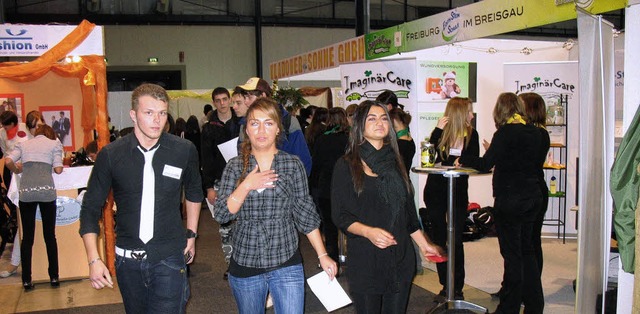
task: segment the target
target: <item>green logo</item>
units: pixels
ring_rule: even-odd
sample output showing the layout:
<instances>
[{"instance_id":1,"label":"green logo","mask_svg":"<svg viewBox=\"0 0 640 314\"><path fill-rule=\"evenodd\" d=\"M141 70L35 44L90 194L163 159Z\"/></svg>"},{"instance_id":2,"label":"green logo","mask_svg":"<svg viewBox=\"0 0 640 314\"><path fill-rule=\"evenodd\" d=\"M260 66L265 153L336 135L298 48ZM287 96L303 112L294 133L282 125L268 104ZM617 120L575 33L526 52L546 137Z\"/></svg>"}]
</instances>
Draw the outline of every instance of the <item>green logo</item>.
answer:
<instances>
[{"instance_id":1,"label":"green logo","mask_svg":"<svg viewBox=\"0 0 640 314\"><path fill-rule=\"evenodd\" d=\"M346 97L346 100L349 101L356 101L360 100L363 96L359 93L355 92Z\"/></svg>"}]
</instances>

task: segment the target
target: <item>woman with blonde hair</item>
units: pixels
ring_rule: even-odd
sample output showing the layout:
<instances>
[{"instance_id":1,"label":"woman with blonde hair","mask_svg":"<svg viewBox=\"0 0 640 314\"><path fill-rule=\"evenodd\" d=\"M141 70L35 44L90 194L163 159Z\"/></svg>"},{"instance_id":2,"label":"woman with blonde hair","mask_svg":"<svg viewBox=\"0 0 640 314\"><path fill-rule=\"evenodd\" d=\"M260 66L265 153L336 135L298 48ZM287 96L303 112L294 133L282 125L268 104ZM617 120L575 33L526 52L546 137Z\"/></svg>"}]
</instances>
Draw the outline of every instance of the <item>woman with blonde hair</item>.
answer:
<instances>
[{"instance_id":1,"label":"woman with blonde hair","mask_svg":"<svg viewBox=\"0 0 640 314\"><path fill-rule=\"evenodd\" d=\"M490 145L483 157L461 156L454 164L473 168L483 171L488 171L493 168L494 217L501 254L504 260L504 273L502 291L500 295L500 302L495 313L520 313L520 304L524 303L526 313L543 313L544 299L540 277L540 272L536 259L532 241L533 229L541 207L542 197L539 185L539 160L543 150L543 142L538 128L531 124L527 125L524 102L513 93L501 93L497 100L493 112L493 117L497 128Z\"/></svg>"},{"instance_id":2,"label":"woman with blonde hair","mask_svg":"<svg viewBox=\"0 0 640 314\"><path fill-rule=\"evenodd\" d=\"M305 234L316 252L321 266L332 280L337 272L337 265L327 254L319 231L320 219L309 193L304 165L297 157L277 149L276 143L279 133L284 132L278 105L271 98L258 98L247 111L246 139L242 142L241 154L229 161L220 180L218 195L215 205L215 217L218 222L225 223L235 219L236 223L233 239L233 250L230 262L228 279L240 313L263 313L268 292L272 295L275 313L302 313L304 309L304 276L298 236L298 231Z\"/></svg>"},{"instance_id":3,"label":"woman with blonde hair","mask_svg":"<svg viewBox=\"0 0 640 314\"><path fill-rule=\"evenodd\" d=\"M472 127L471 122L474 117L472 101L468 98L454 97L447 102L444 114L438 121L436 128L432 131L429 142L435 146L437 153L436 162L440 162L444 166L452 166L455 160L462 156L479 157L479 137L477 131ZM427 211L428 218L432 227L430 235L435 243L444 247L447 243L447 236L448 180L441 174L429 174L423 196ZM461 176L455 180L455 197L456 195L454 214L455 231L454 248L455 260L454 299L464 299L462 290L464 286L465 273L464 262L464 250L462 237L467 216L468 196L468 176ZM447 261L436 264L440 284L444 287L438 294L442 297L446 296L447 286Z\"/></svg>"}]
</instances>

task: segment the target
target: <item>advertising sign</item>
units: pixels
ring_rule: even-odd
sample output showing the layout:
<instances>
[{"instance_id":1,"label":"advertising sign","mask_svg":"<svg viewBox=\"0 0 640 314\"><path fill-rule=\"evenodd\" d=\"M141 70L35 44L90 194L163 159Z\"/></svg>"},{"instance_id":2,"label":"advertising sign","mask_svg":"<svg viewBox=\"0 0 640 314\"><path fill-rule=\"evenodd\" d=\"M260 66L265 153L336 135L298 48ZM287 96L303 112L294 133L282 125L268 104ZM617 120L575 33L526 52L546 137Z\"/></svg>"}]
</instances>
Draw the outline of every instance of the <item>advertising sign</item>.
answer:
<instances>
[{"instance_id":1,"label":"advertising sign","mask_svg":"<svg viewBox=\"0 0 640 314\"><path fill-rule=\"evenodd\" d=\"M19 56L38 57L61 42L68 34L74 30L77 26L55 25L27 25L1 24L0 29L0 56L5 57L14 57ZM68 55L104 55L103 32L102 26L96 26L84 41Z\"/></svg>"},{"instance_id":2,"label":"advertising sign","mask_svg":"<svg viewBox=\"0 0 640 314\"><path fill-rule=\"evenodd\" d=\"M365 100L375 100L378 95L386 90L390 90L394 92L398 98L399 103L405 107L405 112L412 109L416 100L416 74L415 59L397 59L395 60L348 64L340 66L341 78L341 85L344 92L345 101L344 102L345 106L352 104L358 104Z\"/></svg>"},{"instance_id":3,"label":"advertising sign","mask_svg":"<svg viewBox=\"0 0 640 314\"><path fill-rule=\"evenodd\" d=\"M288 77L337 67L341 64L365 61L364 36L360 36L355 38L332 45L328 46L289 58L271 63L269 70L271 80L276 80L283 77Z\"/></svg>"},{"instance_id":4,"label":"advertising sign","mask_svg":"<svg viewBox=\"0 0 640 314\"><path fill-rule=\"evenodd\" d=\"M477 63L459 62L433 61L425 61L418 61L417 78L417 84L421 87L417 89L418 101L423 102L431 102L446 101L451 98L456 97L468 97L474 100L476 99L477 73Z\"/></svg>"},{"instance_id":5,"label":"advertising sign","mask_svg":"<svg viewBox=\"0 0 640 314\"><path fill-rule=\"evenodd\" d=\"M484 0L437 14L368 34L365 38L367 60L375 59L401 52L406 52L435 47L466 40L500 34L577 18L576 6L595 14L624 8L627 0L586 0L570 1L542 1L520 0L507 1L499 0Z\"/></svg>"},{"instance_id":6,"label":"advertising sign","mask_svg":"<svg viewBox=\"0 0 640 314\"><path fill-rule=\"evenodd\" d=\"M543 62L521 63L506 63L504 66L504 85L505 91L520 94L530 92L538 93L545 101L547 108L547 129L551 138L551 144L569 145L564 140L566 129L565 112L571 108L577 108L579 100L578 91L579 80L578 69L578 64L575 60L568 62ZM560 96L567 101L566 107L559 106Z\"/></svg>"}]
</instances>

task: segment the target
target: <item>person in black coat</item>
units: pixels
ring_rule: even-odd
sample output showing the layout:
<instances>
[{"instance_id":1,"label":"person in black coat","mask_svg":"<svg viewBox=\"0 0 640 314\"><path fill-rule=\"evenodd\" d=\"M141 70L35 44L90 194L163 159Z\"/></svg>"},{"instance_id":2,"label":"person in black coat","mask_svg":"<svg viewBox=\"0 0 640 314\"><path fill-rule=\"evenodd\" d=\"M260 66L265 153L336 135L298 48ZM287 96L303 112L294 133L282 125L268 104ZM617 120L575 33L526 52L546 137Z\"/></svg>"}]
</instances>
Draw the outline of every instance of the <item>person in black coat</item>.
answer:
<instances>
[{"instance_id":1,"label":"person in black coat","mask_svg":"<svg viewBox=\"0 0 640 314\"><path fill-rule=\"evenodd\" d=\"M545 214L547 210L549 198L548 192L549 192L546 182L543 168L545 163L550 146L550 137L545 127L546 123L546 105L544 100L538 93L523 93L518 96L525 104L525 112L527 121L537 127L541 135L542 144L538 161L538 170L539 186L542 196L542 201L539 213L535 221L532 240L535 252L535 256L541 273L543 268L543 255L541 241L541 233Z\"/></svg>"},{"instance_id":2,"label":"person in black coat","mask_svg":"<svg viewBox=\"0 0 640 314\"><path fill-rule=\"evenodd\" d=\"M452 166L455 159L462 156L479 157L479 139L477 131L471 126L471 122L474 117L472 103L469 98L454 97L448 101L444 115L440 118L436 127L432 132L429 141L436 149L437 153L436 162L440 162L444 166ZM446 246L447 239L448 179L440 174L429 174L423 195L427 211L431 221L432 231L430 235L435 243L441 246ZM464 261L463 233L467 216L468 198L468 176L461 176L455 180L455 206L454 211L455 233L454 246L455 258L454 299L464 299L463 292L465 274ZM445 296L447 289L447 261L436 264L440 283L443 287L439 296Z\"/></svg>"},{"instance_id":3,"label":"person in black coat","mask_svg":"<svg viewBox=\"0 0 640 314\"><path fill-rule=\"evenodd\" d=\"M543 148L543 140L538 128L526 122L524 102L513 93L502 93L498 98L494 108L493 115L497 130L494 134L490 145L483 157L462 156L455 161L454 165L474 168L483 171L488 171L493 168L493 177L494 215L501 254L504 259L504 274L502 291L499 304L495 313L520 313L520 304L524 303L526 313L543 313L544 303L540 274L532 241L534 225L540 211L542 199L539 180L539 161Z\"/></svg>"},{"instance_id":4,"label":"person in black coat","mask_svg":"<svg viewBox=\"0 0 640 314\"><path fill-rule=\"evenodd\" d=\"M328 110L328 118L326 126L326 131L316 138L316 143L312 152L312 169L309 181L311 189L317 191L318 201L318 205L322 220L322 229L325 239L325 246L329 255L334 261L339 262L338 235L338 230L331 218L331 183L334 166L337 160L343 156L347 147L349 135L348 136L349 127L344 109L339 107L335 107Z\"/></svg>"}]
</instances>

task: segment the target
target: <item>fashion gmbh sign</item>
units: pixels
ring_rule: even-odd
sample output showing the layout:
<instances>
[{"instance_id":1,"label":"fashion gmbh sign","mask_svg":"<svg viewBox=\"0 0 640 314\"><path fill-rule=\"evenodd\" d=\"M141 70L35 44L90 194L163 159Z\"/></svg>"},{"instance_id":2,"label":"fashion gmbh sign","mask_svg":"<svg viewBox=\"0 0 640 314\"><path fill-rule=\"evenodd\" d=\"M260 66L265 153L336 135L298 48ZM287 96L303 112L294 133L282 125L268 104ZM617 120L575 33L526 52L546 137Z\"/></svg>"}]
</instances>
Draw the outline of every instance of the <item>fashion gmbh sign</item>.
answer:
<instances>
[{"instance_id":1,"label":"fashion gmbh sign","mask_svg":"<svg viewBox=\"0 0 640 314\"><path fill-rule=\"evenodd\" d=\"M9 57L23 56L36 57L41 55L58 44L70 33L77 27L75 26L53 25L26 25L0 24L0 56ZM104 55L103 34L101 26L95 26L92 31L84 41L68 55Z\"/></svg>"}]
</instances>

